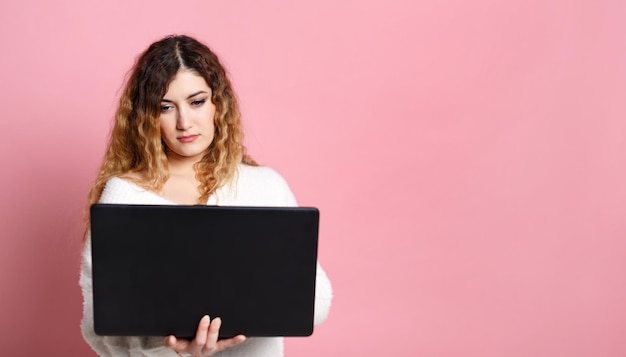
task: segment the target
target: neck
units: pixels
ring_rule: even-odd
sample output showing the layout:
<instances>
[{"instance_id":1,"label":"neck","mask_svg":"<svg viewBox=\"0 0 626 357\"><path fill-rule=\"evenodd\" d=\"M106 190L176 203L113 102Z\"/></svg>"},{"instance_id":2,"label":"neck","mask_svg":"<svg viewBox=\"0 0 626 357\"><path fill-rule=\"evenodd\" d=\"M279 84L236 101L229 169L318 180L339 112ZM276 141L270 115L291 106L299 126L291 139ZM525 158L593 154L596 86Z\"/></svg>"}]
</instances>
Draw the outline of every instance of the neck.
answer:
<instances>
[{"instance_id":1,"label":"neck","mask_svg":"<svg viewBox=\"0 0 626 357\"><path fill-rule=\"evenodd\" d=\"M183 157L175 155L167 155L168 160L168 164L169 174L172 176L184 176L195 177L195 171L194 167L196 163L200 161L198 158Z\"/></svg>"}]
</instances>

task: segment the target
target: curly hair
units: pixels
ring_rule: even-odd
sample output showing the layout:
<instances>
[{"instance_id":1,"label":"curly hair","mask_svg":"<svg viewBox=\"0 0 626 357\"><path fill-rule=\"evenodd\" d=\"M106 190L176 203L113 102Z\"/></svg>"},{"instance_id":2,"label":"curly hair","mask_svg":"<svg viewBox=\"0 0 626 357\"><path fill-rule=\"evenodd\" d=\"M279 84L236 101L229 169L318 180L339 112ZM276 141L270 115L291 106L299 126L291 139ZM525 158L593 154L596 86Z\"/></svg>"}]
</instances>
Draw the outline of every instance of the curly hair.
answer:
<instances>
[{"instance_id":1,"label":"curly hair","mask_svg":"<svg viewBox=\"0 0 626 357\"><path fill-rule=\"evenodd\" d=\"M166 37L154 43L138 57L128 79L120 99L104 160L94 185L89 194L88 200L89 206L99 200L106 183L110 178L130 173L141 173L143 178L135 182L147 189L156 192L160 191L169 177L168 164L165 145L162 141L159 122L160 104L169 84L180 70L189 70L204 78L212 91L211 99L216 108L214 120L215 128L214 138L207 152L199 162L195 164L196 179L200 182L198 203L205 203L211 194L234 177L237 165L241 163L256 165L253 159L246 154L246 149L243 143L243 135L238 102L225 70L218 58L207 46L190 37L182 35Z\"/></svg>"}]
</instances>

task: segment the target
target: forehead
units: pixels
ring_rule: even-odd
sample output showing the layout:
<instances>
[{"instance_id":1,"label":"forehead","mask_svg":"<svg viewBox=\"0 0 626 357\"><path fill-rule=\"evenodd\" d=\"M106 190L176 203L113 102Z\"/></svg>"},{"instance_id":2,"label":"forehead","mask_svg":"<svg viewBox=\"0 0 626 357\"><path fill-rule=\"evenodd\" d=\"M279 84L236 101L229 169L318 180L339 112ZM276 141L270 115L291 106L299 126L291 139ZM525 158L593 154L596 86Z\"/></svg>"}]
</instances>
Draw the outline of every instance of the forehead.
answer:
<instances>
[{"instance_id":1,"label":"forehead","mask_svg":"<svg viewBox=\"0 0 626 357\"><path fill-rule=\"evenodd\" d=\"M191 93L195 93L199 91L211 92L211 89L203 77L199 75L194 71L186 70L179 70L168 85L165 95L165 97L183 95L181 96L186 96Z\"/></svg>"}]
</instances>

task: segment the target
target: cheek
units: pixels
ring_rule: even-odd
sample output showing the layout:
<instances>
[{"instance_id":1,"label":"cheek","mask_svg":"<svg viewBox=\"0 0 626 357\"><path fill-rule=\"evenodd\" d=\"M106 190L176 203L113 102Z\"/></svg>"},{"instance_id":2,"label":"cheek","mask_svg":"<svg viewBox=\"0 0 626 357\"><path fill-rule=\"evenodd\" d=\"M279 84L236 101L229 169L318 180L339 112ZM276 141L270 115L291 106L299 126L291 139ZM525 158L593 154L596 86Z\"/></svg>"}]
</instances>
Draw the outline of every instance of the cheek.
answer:
<instances>
[{"instance_id":1,"label":"cheek","mask_svg":"<svg viewBox=\"0 0 626 357\"><path fill-rule=\"evenodd\" d=\"M206 118L206 125L211 128L214 129L216 125L215 122L216 119L215 118L216 112L214 107L207 113Z\"/></svg>"},{"instance_id":2,"label":"cheek","mask_svg":"<svg viewBox=\"0 0 626 357\"><path fill-rule=\"evenodd\" d=\"M161 137L164 137L168 135L168 134L171 130L170 126L167 121L164 120L160 120L159 125Z\"/></svg>"}]
</instances>

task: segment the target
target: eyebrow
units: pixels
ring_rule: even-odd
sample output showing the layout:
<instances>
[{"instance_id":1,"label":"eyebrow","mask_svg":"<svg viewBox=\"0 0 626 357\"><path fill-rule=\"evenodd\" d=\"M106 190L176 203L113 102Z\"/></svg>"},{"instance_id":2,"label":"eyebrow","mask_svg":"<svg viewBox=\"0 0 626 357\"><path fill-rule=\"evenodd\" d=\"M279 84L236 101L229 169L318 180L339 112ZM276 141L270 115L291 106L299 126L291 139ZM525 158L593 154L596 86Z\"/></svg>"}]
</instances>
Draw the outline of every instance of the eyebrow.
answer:
<instances>
[{"instance_id":1,"label":"eyebrow","mask_svg":"<svg viewBox=\"0 0 626 357\"><path fill-rule=\"evenodd\" d=\"M189 99L200 94L208 94L208 92L206 91L199 91L189 95L186 99ZM160 101L163 102L167 102L171 103L174 101L164 98Z\"/></svg>"}]
</instances>

